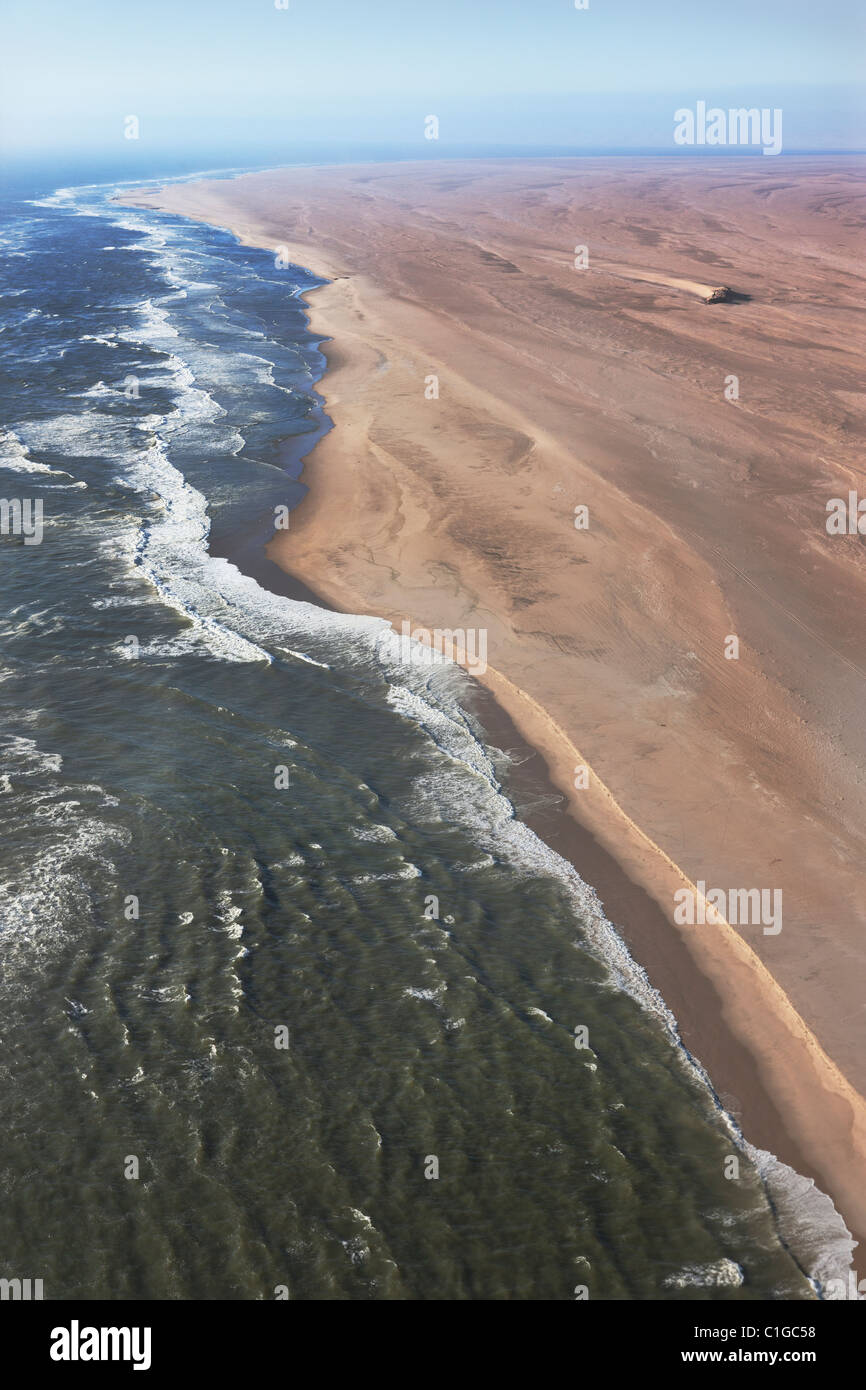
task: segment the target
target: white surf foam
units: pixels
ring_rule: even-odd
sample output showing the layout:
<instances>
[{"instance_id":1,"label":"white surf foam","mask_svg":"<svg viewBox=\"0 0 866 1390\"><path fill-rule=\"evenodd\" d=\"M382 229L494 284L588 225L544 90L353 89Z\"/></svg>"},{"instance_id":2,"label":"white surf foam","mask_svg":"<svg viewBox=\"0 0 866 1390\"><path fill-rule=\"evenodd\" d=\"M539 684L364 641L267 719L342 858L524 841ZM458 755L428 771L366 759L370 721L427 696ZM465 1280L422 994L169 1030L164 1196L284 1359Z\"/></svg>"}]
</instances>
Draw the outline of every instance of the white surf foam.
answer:
<instances>
[{"instance_id":1,"label":"white surf foam","mask_svg":"<svg viewBox=\"0 0 866 1390\"><path fill-rule=\"evenodd\" d=\"M74 479L73 475L64 470L57 469L33 459L29 451L15 430L0 430L0 468L13 472L69 479L72 485L79 488L86 488L86 483Z\"/></svg>"},{"instance_id":2,"label":"white surf foam","mask_svg":"<svg viewBox=\"0 0 866 1390\"><path fill-rule=\"evenodd\" d=\"M15 836L27 835L28 852L10 860L0 885L0 917L5 967L18 946L28 952L48 950L58 930L83 919L91 911L90 874L94 874L102 889L115 872L110 848L128 843L130 835L107 816L118 801L98 786L66 786L62 780L62 758L27 736L9 734L0 738L0 758L4 771L0 795L0 815L4 820L7 845L16 843ZM17 976L4 969L3 976L13 982Z\"/></svg>"}]
</instances>

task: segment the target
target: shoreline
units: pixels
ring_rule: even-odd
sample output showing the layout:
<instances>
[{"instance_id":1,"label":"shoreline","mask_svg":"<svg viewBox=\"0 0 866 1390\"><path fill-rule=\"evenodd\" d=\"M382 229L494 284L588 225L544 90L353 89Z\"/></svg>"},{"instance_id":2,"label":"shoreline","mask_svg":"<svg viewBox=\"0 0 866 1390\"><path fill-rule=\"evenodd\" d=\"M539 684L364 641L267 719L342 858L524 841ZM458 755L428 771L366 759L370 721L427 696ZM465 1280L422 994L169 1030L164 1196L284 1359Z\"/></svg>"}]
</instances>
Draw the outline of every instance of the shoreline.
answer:
<instances>
[{"instance_id":1,"label":"shoreline","mask_svg":"<svg viewBox=\"0 0 866 1390\"><path fill-rule=\"evenodd\" d=\"M860 1095L800 1015L783 988L748 942L732 926L677 928L671 920L670 906L675 888L694 882L669 853L640 827L553 714L517 681L492 666L481 681L490 705L541 760L551 786L565 798L571 834L559 833L567 851L552 845L598 893L606 913L677 1019L684 1046L698 1060L750 1143L770 1152L829 1193L855 1236L866 1231L866 1202L859 1191L859 1167L866 1150L866 1108ZM406 614L333 569L331 583L322 586L322 543L316 527L328 529L324 512L337 504L338 492L328 488L347 452L359 447L366 434L364 421L342 408L342 393L372 371L391 371L394 355L382 354L382 341L368 340L358 318L380 307L382 293L372 280L335 259L332 264L311 242L280 236L289 259L328 281L307 304L311 332L332 339L320 345L328 366L318 388L335 427L307 457L303 478L310 491L292 517L292 529L268 546L268 557L329 607L384 616L398 627L403 618L432 626L428 597L423 612ZM247 244L273 250L273 241L255 221L218 219L214 207L180 213L225 228ZM181 185L154 196L150 203L126 197L117 201L180 212L179 202L195 207L189 191L205 185ZM589 787L576 793L570 779L577 763L590 768ZM437 626L457 626L453 613L442 609ZM487 616L477 590L471 608Z\"/></svg>"}]
</instances>

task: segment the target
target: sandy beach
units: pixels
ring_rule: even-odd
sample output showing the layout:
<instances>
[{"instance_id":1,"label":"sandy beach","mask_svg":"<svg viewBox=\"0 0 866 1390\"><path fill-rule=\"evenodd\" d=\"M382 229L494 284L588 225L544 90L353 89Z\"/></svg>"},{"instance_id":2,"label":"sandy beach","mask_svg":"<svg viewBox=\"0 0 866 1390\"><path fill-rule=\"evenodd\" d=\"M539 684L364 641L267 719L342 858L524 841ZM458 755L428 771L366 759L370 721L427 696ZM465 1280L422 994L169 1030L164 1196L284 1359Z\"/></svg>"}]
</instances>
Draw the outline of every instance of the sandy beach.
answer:
<instances>
[{"instance_id":1,"label":"sandy beach","mask_svg":"<svg viewBox=\"0 0 866 1390\"><path fill-rule=\"evenodd\" d=\"M864 284L855 242L862 219L862 162L850 157L774 159L614 159L432 162L292 169L166 187L128 200L219 225L330 280L308 298L313 330L329 338L322 392L335 427L305 463L308 495L270 547L271 558L329 605L426 628L485 630L488 667L479 677L521 736L540 753L576 824L569 853L678 1019L683 1038L752 1142L775 1153L828 1191L858 1239L866 1233L866 1048L866 835L864 676L866 561L859 535L827 535L826 503L862 486ZM709 889L781 892L782 930L722 920L691 925L675 922L675 893L702 882ZM724 284L736 301L707 305L704 296Z\"/></svg>"}]
</instances>

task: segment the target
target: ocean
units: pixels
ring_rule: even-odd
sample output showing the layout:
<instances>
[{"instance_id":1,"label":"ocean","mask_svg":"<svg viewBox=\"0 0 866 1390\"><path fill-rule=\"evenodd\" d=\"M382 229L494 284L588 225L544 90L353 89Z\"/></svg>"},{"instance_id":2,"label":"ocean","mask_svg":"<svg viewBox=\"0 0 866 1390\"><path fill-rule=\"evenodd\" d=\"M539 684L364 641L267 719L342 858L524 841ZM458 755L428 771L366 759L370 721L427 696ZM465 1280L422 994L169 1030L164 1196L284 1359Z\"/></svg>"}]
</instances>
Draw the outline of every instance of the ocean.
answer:
<instances>
[{"instance_id":1,"label":"ocean","mask_svg":"<svg viewBox=\"0 0 866 1390\"><path fill-rule=\"evenodd\" d=\"M302 501L304 460L329 424L316 388L326 365L300 296L320 282L219 230L114 203L115 183L28 187L19 180L2 209L0 484L4 518L0 666L0 1278L43 1279L46 1299L809 1300L850 1265L851 1240L827 1197L741 1136L592 890L521 818L536 776L490 738L473 682L452 663L407 664L384 622L292 598L259 553L278 509Z\"/></svg>"}]
</instances>

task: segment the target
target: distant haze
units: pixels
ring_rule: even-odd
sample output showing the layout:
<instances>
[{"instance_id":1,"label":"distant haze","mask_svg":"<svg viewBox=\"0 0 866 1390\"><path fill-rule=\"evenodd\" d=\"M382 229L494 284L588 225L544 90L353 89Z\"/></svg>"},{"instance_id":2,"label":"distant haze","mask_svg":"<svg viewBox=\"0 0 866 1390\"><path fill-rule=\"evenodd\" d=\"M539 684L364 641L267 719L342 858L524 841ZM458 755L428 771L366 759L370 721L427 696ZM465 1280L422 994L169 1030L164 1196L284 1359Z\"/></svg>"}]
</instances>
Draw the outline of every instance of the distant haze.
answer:
<instances>
[{"instance_id":1,"label":"distant haze","mask_svg":"<svg viewBox=\"0 0 866 1390\"><path fill-rule=\"evenodd\" d=\"M643 0L590 0L586 11L567 0L293 0L282 10L271 0L80 0L75 5L53 0L6 0L0 27L0 134L6 156L33 154L118 155L135 171L158 154L200 149L274 154L307 141L419 144L419 153L434 153L424 135L426 117L438 117L440 146L478 143L596 149L676 148L672 142L673 112L702 100L710 106L776 108L784 111L785 149L849 149L866 147L866 98L862 78L866 31L861 0L734 0L720 5ZM124 122L132 115L138 120L138 140L124 139Z\"/></svg>"}]
</instances>

